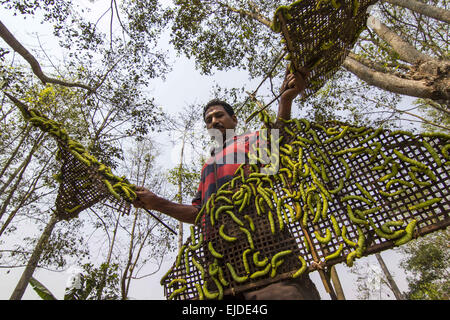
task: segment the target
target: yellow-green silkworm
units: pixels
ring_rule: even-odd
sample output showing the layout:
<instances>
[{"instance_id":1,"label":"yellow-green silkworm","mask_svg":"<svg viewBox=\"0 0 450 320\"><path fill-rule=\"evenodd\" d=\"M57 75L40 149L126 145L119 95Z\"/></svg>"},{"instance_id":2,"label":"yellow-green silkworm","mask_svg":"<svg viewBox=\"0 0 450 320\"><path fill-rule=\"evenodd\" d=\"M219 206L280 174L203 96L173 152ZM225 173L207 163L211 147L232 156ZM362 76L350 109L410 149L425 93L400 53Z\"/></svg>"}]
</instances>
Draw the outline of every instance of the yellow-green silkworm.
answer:
<instances>
[{"instance_id":1,"label":"yellow-green silkworm","mask_svg":"<svg viewBox=\"0 0 450 320\"><path fill-rule=\"evenodd\" d=\"M330 219L332 223L333 229L336 235L339 236L341 235L341 231L339 227L338 223L335 217L331 213L330 218Z\"/></svg>"},{"instance_id":2,"label":"yellow-green silkworm","mask_svg":"<svg viewBox=\"0 0 450 320\"><path fill-rule=\"evenodd\" d=\"M413 236L413 234L417 224L417 220L415 219L414 219L409 223L408 224L406 228L405 227L406 234L400 238L395 241L394 244L397 246L403 245L404 244L411 240Z\"/></svg>"},{"instance_id":3,"label":"yellow-green silkworm","mask_svg":"<svg viewBox=\"0 0 450 320\"><path fill-rule=\"evenodd\" d=\"M227 235L224 233L224 229L225 225L224 224L220 226L219 231L219 235L225 240L229 242L232 242L237 240L237 238L236 237L232 237Z\"/></svg>"},{"instance_id":4,"label":"yellow-green silkworm","mask_svg":"<svg viewBox=\"0 0 450 320\"><path fill-rule=\"evenodd\" d=\"M293 273L292 278L296 278L302 275L307 269L307 265L306 261L302 256L298 256L298 260L299 259L301 263L301 267L295 272Z\"/></svg>"},{"instance_id":5,"label":"yellow-green silkworm","mask_svg":"<svg viewBox=\"0 0 450 320\"><path fill-rule=\"evenodd\" d=\"M244 217L249 223L250 229L253 233L255 230L255 226L252 219L249 215L244 215Z\"/></svg>"},{"instance_id":6,"label":"yellow-green silkworm","mask_svg":"<svg viewBox=\"0 0 450 320\"><path fill-rule=\"evenodd\" d=\"M218 201L223 201L229 204L233 204L232 200L231 200L228 198L224 196L219 196L215 198L216 203Z\"/></svg>"},{"instance_id":7,"label":"yellow-green silkworm","mask_svg":"<svg viewBox=\"0 0 450 320\"><path fill-rule=\"evenodd\" d=\"M368 222L366 220L360 219L354 216L352 209L351 209L350 205L347 204L347 212L349 217L351 221L357 224L368 225Z\"/></svg>"},{"instance_id":8,"label":"yellow-green silkworm","mask_svg":"<svg viewBox=\"0 0 450 320\"><path fill-rule=\"evenodd\" d=\"M240 230L246 234L249 245L250 245L251 249L254 249L254 245L251 235L250 230L249 232L246 228L242 227L239 227Z\"/></svg>"},{"instance_id":9,"label":"yellow-green silkworm","mask_svg":"<svg viewBox=\"0 0 450 320\"><path fill-rule=\"evenodd\" d=\"M203 242L203 235L201 232L199 235L199 239L197 243L194 244L193 240L191 245L189 245L189 247L190 249L194 251L198 249L199 249Z\"/></svg>"},{"instance_id":10,"label":"yellow-green silkworm","mask_svg":"<svg viewBox=\"0 0 450 320\"><path fill-rule=\"evenodd\" d=\"M372 196L361 184L357 183L354 184L357 186L357 187L366 198L372 202L375 202L375 200Z\"/></svg>"},{"instance_id":11,"label":"yellow-green silkworm","mask_svg":"<svg viewBox=\"0 0 450 320\"><path fill-rule=\"evenodd\" d=\"M349 178L351 174L351 170L347 162L342 157L338 157L338 159L344 167L345 169L345 178L347 179Z\"/></svg>"},{"instance_id":12,"label":"yellow-green silkworm","mask_svg":"<svg viewBox=\"0 0 450 320\"><path fill-rule=\"evenodd\" d=\"M187 286L183 286L180 288L175 290L169 295L168 299L171 300L176 296L183 292L187 289Z\"/></svg>"},{"instance_id":13,"label":"yellow-green silkworm","mask_svg":"<svg viewBox=\"0 0 450 320\"><path fill-rule=\"evenodd\" d=\"M365 147L357 147L353 148L349 148L335 152L334 151L333 155L338 156L348 153L356 153L365 150Z\"/></svg>"},{"instance_id":14,"label":"yellow-green silkworm","mask_svg":"<svg viewBox=\"0 0 450 320\"><path fill-rule=\"evenodd\" d=\"M400 194L404 192L405 190L402 188L394 192L390 193L386 192L382 190L378 190L380 194L384 197L392 197Z\"/></svg>"},{"instance_id":15,"label":"yellow-green silkworm","mask_svg":"<svg viewBox=\"0 0 450 320\"><path fill-rule=\"evenodd\" d=\"M243 227L244 225L244 224L241 220L237 218L233 212L229 210L224 211L232 218L232 220L240 226Z\"/></svg>"},{"instance_id":16,"label":"yellow-green silkworm","mask_svg":"<svg viewBox=\"0 0 450 320\"><path fill-rule=\"evenodd\" d=\"M64 210L69 213L73 213L74 212L83 206L80 205L78 205L74 207L69 209L70 208L65 208Z\"/></svg>"},{"instance_id":17,"label":"yellow-green silkworm","mask_svg":"<svg viewBox=\"0 0 450 320\"><path fill-rule=\"evenodd\" d=\"M203 290L204 295L206 298L211 300L216 299L219 297L219 291L215 292L210 292L207 287L208 285L207 280L205 280L202 288Z\"/></svg>"},{"instance_id":18,"label":"yellow-green silkworm","mask_svg":"<svg viewBox=\"0 0 450 320\"><path fill-rule=\"evenodd\" d=\"M203 290L200 284L196 283L194 283L194 285L198 293L198 299L200 300L204 300L205 298L203 291Z\"/></svg>"},{"instance_id":19,"label":"yellow-green silkworm","mask_svg":"<svg viewBox=\"0 0 450 320\"><path fill-rule=\"evenodd\" d=\"M334 189L329 191L330 194L335 194L339 192L343 189L344 185L344 180L341 178L339 178L339 182L338 187Z\"/></svg>"},{"instance_id":20,"label":"yellow-green silkworm","mask_svg":"<svg viewBox=\"0 0 450 320\"><path fill-rule=\"evenodd\" d=\"M120 195L116 192L111 184L108 180L104 179L102 180L108 189L111 194L118 200L121 200L122 199Z\"/></svg>"},{"instance_id":21,"label":"yellow-green silkworm","mask_svg":"<svg viewBox=\"0 0 450 320\"><path fill-rule=\"evenodd\" d=\"M319 220L321 216L322 201L321 203L321 201L317 201L316 204L316 211L312 222L315 223L317 223Z\"/></svg>"},{"instance_id":22,"label":"yellow-green silkworm","mask_svg":"<svg viewBox=\"0 0 450 320\"><path fill-rule=\"evenodd\" d=\"M356 250L352 251L348 254L346 258L346 262L349 267L352 267L353 265L354 259L356 258L357 254Z\"/></svg>"},{"instance_id":23,"label":"yellow-green silkworm","mask_svg":"<svg viewBox=\"0 0 450 320\"><path fill-rule=\"evenodd\" d=\"M268 213L268 217L271 231L272 234L275 234L276 230L275 232L275 224L273 219L273 215L271 211L269 209Z\"/></svg>"},{"instance_id":24,"label":"yellow-green silkworm","mask_svg":"<svg viewBox=\"0 0 450 320\"><path fill-rule=\"evenodd\" d=\"M361 258L366 249L366 241L365 236L362 229L358 226L357 225L358 235L358 240L356 252L356 256L359 258Z\"/></svg>"},{"instance_id":25,"label":"yellow-green silkworm","mask_svg":"<svg viewBox=\"0 0 450 320\"><path fill-rule=\"evenodd\" d=\"M336 258L340 255L343 250L343 248L344 248L342 243L340 243L339 246L339 248L333 253L326 256L324 257L325 261L326 261Z\"/></svg>"},{"instance_id":26,"label":"yellow-green silkworm","mask_svg":"<svg viewBox=\"0 0 450 320\"><path fill-rule=\"evenodd\" d=\"M409 171L408 174L413 182L417 185L420 186L430 186L432 183L426 181L422 181L418 180L414 172L413 171Z\"/></svg>"},{"instance_id":27,"label":"yellow-green silkworm","mask_svg":"<svg viewBox=\"0 0 450 320\"><path fill-rule=\"evenodd\" d=\"M347 229L345 225L343 225L342 230L342 237L345 243L350 246L352 247L356 247L357 245L357 243L352 241L351 240L347 238Z\"/></svg>"},{"instance_id":28,"label":"yellow-green silkworm","mask_svg":"<svg viewBox=\"0 0 450 320\"><path fill-rule=\"evenodd\" d=\"M392 185L393 184L398 183L407 186L407 187L412 188L413 186L413 184L407 181L400 179L395 179L388 181L386 184L386 190L389 190Z\"/></svg>"},{"instance_id":29,"label":"yellow-green silkworm","mask_svg":"<svg viewBox=\"0 0 450 320\"><path fill-rule=\"evenodd\" d=\"M210 252L214 257L219 258L223 258L223 254L220 253L215 250L213 246L211 240L208 244L208 248Z\"/></svg>"},{"instance_id":30,"label":"yellow-green silkworm","mask_svg":"<svg viewBox=\"0 0 450 320\"><path fill-rule=\"evenodd\" d=\"M389 240L396 239L404 235L405 234L405 230L399 230L395 232L388 233L382 232L384 231L379 228L377 228L374 222L369 217L368 221L371 226L375 231L375 232L378 236Z\"/></svg>"},{"instance_id":31,"label":"yellow-green silkworm","mask_svg":"<svg viewBox=\"0 0 450 320\"><path fill-rule=\"evenodd\" d=\"M258 259L260 254L260 251L258 251L253 254L253 260L254 264L258 267L264 267L268 262L268 257L266 257L262 260L261 261Z\"/></svg>"},{"instance_id":32,"label":"yellow-green silkworm","mask_svg":"<svg viewBox=\"0 0 450 320\"><path fill-rule=\"evenodd\" d=\"M428 200L424 202L417 204L418 205L409 206L408 209L412 211L415 210L416 210L430 206L436 203L441 201L443 199L439 197L436 197L436 198Z\"/></svg>"},{"instance_id":33,"label":"yellow-green silkworm","mask_svg":"<svg viewBox=\"0 0 450 320\"><path fill-rule=\"evenodd\" d=\"M224 273L221 267L219 265L218 270L218 276L219 280L223 286L228 286L229 284L229 282L225 279L224 274Z\"/></svg>"},{"instance_id":34,"label":"yellow-green silkworm","mask_svg":"<svg viewBox=\"0 0 450 320\"><path fill-rule=\"evenodd\" d=\"M343 202L346 202L350 200L355 200L362 201L369 205L372 205L371 201L361 196L353 195L349 195L341 198L342 203Z\"/></svg>"},{"instance_id":35,"label":"yellow-green silkworm","mask_svg":"<svg viewBox=\"0 0 450 320\"><path fill-rule=\"evenodd\" d=\"M284 225L283 218L281 213L282 205L282 199L279 199L277 205L276 211L278 220L279 226L280 231L282 231L284 227Z\"/></svg>"},{"instance_id":36,"label":"yellow-green silkworm","mask_svg":"<svg viewBox=\"0 0 450 320\"><path fill-rule=\"evenodd\" d=\"M271 269L271 264L267 264L265 268L263 270L257 271L251 274L250 277L252 279L253 279L267 275L268 273Z\"/></svg>"},{"instance_id":37,"label":"yellow-green silkworm","mask_svg":"<svg viewBox=\"0 0 450 320\"><path fill-rule=\"evenodd\" d=\"M241 213L246 206L247 206L247 202L249 199L250 198L248 193L245 193L245 195L241 205L239 209L238 208L238 213Z\"/></svg>"},{"instance_id":38,"label":"yellow-green silkworm","mask_svg":"<svg viewBox=\"0 0 450 320\"><path fill-rule=\"evenodd\" d=\"M388 234L392 234L394 232L389 228L392 226L398 227L403 225L404 224L404 220L399 220L395 221L389 221L383 224L380 228L384 233Z\"/></svg>"},{"instance_id":39,"label":"yellow-green silkworm","mask_svg":"<svg viewBox=\"0 0 450 320\"><path fill-rule=\"evenodd\" d=\"M441 148L441 152L446 160L449 160L450 159L448 151L450 148L450 144L447 144Z\"/></svg>"},{"instance_id":40,"label":"yellow-green silkworm","mask_svg":"<svg viewBox=\"0 0 450 320\"><path fill-rule=\"evenodd\" d=\"M314 231L315 236L318 241L323 244L327 244L330 240L331 242L332 235L330 230L328 229L330 228L326 228L326 236L324 237L322 237L318 231Z\"/></svg>"},{"instance_id":41,"label":"yellow-green silkworm","mask_svg":"<svg viewBox=\"0 0 450 320\"><path fill-rule=\"evenodd\" d=\"M243 259L244 269L245 269L247 274L250 274L250 270L247 258L247 254L251 252L253 250L251 249L246 249L245 251L244 249L243 255Z\"/></svg>"},{"instance_id":42,"label":"yellow-green silkworm","mask_svg":"<svg viewBox=\"0 0 450 320\"><path fill-rule=\"evenodd\" d=\"M413 159L406 156L397 150L395 148L393 152L402 160L420 168L427 169L426 165L418 161Z\"/></svg>"},{"instance_id":43,"label":"yellow-green silkworm","mask_svg":"<svg viewBox=\"0 0 450 320\"><path fill-rule=\"evenodd\" d=\"M347 132L349 128L349 126L344 126L342 131L339 134L329 138L328 139L324 141L324 144L330 143L330 142L341 139ZM328 129L327 132L328 134Z\"/></svg>"},{"instance_id":44,"label":"yellow-green silkworm","mask_svg":"<svg viewBox=\"0 0 450 320\"><path fill-rule=\"evenodd\" d=\"M193 255L191 259L192 261L192 262L197 269L201 272L201 278L204 279L205 270L204 270L203 266L199 263L197 261Z\"/></svg>"},{"instance_id":45,"label":"yellow-green silkworm","mask_svg":"<svg viewBox=\"0 0 450 320\"><path fill-rule=\"evenodd\" d=\"M179 267L181 263L181 259L184 251L186 249L186 245L183 245L180 249L177 256L175 267L177 268Z\"/></svg>"},{"instance_id":46,"label":"yellow-green silkworm","mask_svg":"<svg viewBox=\"0 0 450 320\"><path fill-rule=\"evenodd\" d=\"M437 152L435 150L427 141L423 140L422 142L425 147L429 152L433 158L439 168L440 167L442 166L442 163Z\"/></svg>"},{"instance_id":47,"label":"yellow-green silkworm","mask_svg":"<svg viewBox=\"0 0 450 320\"><path fill-rule=\"evenodd\" d=\"M312 129L311 129L306 132L313 136L313 139L316 144L321 145L322 145L322 143L319 139L316 132Z\"/></svg>"},{"instance_id":48,"label":"yellow-green silkworm","mask_svg":"<svg viewBox=\"0 0 450 320\"><path fill-rule=\"evenodd\" d=\"M234 269L232 265L231 264L227 262L226 265L234 281L238 283L242 283L246 281L248 279L248 275L242 276L237 275L237 274Z\"/></svg>"}]
</instances>

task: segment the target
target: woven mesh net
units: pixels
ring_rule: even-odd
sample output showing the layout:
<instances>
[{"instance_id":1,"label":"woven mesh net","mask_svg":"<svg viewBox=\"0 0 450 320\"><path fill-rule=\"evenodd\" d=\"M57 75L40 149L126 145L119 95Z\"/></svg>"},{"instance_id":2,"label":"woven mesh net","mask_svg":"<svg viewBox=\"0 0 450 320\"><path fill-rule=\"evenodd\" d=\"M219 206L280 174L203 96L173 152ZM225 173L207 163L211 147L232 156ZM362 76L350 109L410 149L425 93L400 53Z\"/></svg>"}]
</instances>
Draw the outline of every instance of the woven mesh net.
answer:
<instances>
[{"instance_id":1,"label":"woven mesh net","mask_svg":"<svg viewBox=\"0 0 450 320\"><path fill-rule=\"evenodd\" d=\"M123 214L129 214L131 207L131 202L137 197L134 191L135 186L130 184L125 177L119 177L113 174L110 168L99 161L86 150L82 144L75 140L70 138L67 132L61 124L49 118L38 110L33 108L29 108L23 103L9 94L5 93L17 106L26 120L50 135L57 141L58 147L57 158L61 163L61 172L53 177L59 182L59 187L56 202L56 207L55 214L61 219L68 220L72 218L77 217L80 212L98 203L100 203L114 209Z\"/></svg>"},{"instance_id":2,"label":"woven mesh net","mask_svg":"<svg viewBox=\"0 0 450 320\"><path fill-rule=\"evenodd\" d=\"M367 8L377 2L373 0L300 0L288 6L282 6L277 9L272 26L274 30L282 33L294 69L298 70L305 65L310 69L309 82L302 96L303 101L321 88L337 71L354 45L360 33L365 29L368 16Z\"/></svg>"},{"instance_id":3,"label":"woven mesh net","mask_svg":"<svg viewBox=\"0 0 450 320\"><path fill-rule=\"evenodd\" d=\"M417 136L407 132L357 127L338 122L310 123L304 119L295 119L287 122L279 131L282 138L279 149L270 148L272 163L263 165L243 164L236 172L235 177L210 198L198 215L196 224L191 227L191 235L178 253L177 259L161 281L167 297L171 299L220 299L223 295L246 291L343 262L350 266L355 259L401 245L416 237L447 227L450 223L449 169L450 165L448 152L450 145L448 136L438 134ZM275 162L280 164L276 175L266 175L259 172Z\"/></svg>"}]
</instances>

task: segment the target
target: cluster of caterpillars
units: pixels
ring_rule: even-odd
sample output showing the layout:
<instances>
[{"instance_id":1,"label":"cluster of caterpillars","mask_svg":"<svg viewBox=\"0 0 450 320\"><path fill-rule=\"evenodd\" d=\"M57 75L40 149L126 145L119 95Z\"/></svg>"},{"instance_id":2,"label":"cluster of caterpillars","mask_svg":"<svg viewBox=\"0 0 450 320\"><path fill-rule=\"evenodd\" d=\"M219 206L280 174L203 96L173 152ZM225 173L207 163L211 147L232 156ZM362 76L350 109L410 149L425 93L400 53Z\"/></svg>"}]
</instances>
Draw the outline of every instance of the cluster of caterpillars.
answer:
<instances>
[{"instance_id":1,"label":"cluster of caterpillars","mask_svg":"<svg viewBox=\"0 0 450 320\"><path fill-rule=\"evenodd\" d=\"M285 258L295 253L289 249L274 253L270 256L262 256L261 251L255 244L256 230L262 226L253 219L266 219L267 230L257 230L275 235L288 225L292 228L311 229L310 240L303 237L305 250L332 244L335 250L322 255L323 261L328 262L336 258L344 259L348 266L352 266L355 259L363 256L367 248L367 236L369 229L378 237L399 246L414 238L418 222L414 217L414 211L428 208L444 200L437 196L408 206L411 218L406 221L402 219L394 220L384 217L379 219L382 212L389 212L384 206L384 199L395 202L395 198L404 192L414 193L415 188L431 185L436 180L435 169L449 167L449 137L444 134L426 134L415 136L405 131L388 131L363 127L357 127L337 122L326 127L303 119L293 119L285 122L278 140L279 148L264 151L271 157L270 166L279 165L280 169L272 176L260 172L264 165L257 165L262 149L254 150L250 163L241 165L236 172L233 179L221 187L202 208L197 217L195 226L191 226L191 238L180 250L174 265L160 281L168 290L170 300L191 289L190 294L200 299L222 299L224 290L232 284L236 286L253 281L275 277ZM222 252L223 248L214 247L217 242L204 238L204 228L201 224L202 219L207 220L210 228L215 228L219 237L228 243L242 246L234 230L240 230L246 242L240 256L246 273L238 274L235 266L225 260L227 252ZM407 152L399 148L387 149L382 145L380 137L389 135L412 139L421 150L429 155L428 160L434 161L433 169L426 164L407 156ZM348 186L353 174L352 161L361 161L363 154L367 168L378 177L377 185L383 187L368 190L366 186L353 180L354 193L343 192L344 187ZM301 268L289 272L295 278L308 271L309 265L304 256L295 256L300 262ZM263 112L259 116L267 128L272 126L268 115ZM330 210L339 201L344 206L345 212ZM193 281L188 277L198 271L200 281ZM338 164L341 169L337 174L332 167ZM249 208L257 213L253 217L247 213ZM223 223L222 215L228 216L228 224ZM351 236L348 227L356 231ZM199 258L209 255L210 259ZM335 146L345 146L337 150ZM214 262L202 264L206 260ZM228 233L232 228L234 234Z\"/></svg>"},{"instance_id":2,"label":"cluster of caterpillars","mask_svg":"<svg viewBox=\"0 0 450 320\"><path fill-rule=\"evenodd\" d=\"M22 106L18 105L26 120L27 120L35 126L46 132L55 138L60 142L60 146L68 152L81 163L88 167L94 168L99 174L103 178L102 181L112 195L119 201L123 199L130 202L136 199L135 186L129 183L126 177L118 177L112 173L111 168L102 163L87 151L85 147L79 142L71 138L61 124L47 117L38 110L34 108L26 109ZM80 188L90 188L94 186L89 175L76 177L85 182L80 185ZM77 205L71 208L63 208L69 214L73 214L81 209L81 205ZM60 173L53 176L59 183L63 182ZM59 149L55 157L61 161L61 152Z\"/></svg>"}]
</instances>

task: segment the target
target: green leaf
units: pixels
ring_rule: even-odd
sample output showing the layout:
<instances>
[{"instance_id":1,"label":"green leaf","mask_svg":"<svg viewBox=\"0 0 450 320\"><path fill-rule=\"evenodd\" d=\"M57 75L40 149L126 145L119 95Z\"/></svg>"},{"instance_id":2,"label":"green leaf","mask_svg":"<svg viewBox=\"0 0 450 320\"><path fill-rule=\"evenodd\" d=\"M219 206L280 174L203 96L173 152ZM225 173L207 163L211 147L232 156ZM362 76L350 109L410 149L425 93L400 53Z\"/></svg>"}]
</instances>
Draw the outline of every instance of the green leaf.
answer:
<instances>
[{"instance_id":1,"label":"green leaf","mask_svg":"<svg viewBox=\"0 0 450 320\"><path fill-rule=\"evenodd\" d=\"M29 282L32 287L39 296L44 300L58 300L44 285L34 278L32 276Z\"/></svg>"}]
</instances>

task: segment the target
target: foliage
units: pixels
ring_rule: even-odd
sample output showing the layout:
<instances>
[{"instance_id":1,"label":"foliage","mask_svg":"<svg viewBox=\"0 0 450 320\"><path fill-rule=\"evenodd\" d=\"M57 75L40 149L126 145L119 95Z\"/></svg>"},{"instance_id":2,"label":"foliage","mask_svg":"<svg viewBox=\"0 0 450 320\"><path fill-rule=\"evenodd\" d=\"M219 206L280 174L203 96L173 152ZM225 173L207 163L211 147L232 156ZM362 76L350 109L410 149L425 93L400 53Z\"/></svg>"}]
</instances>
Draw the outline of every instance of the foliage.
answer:
<instances>
[{"instance_id":1,"label":"foliage","mask_svg":"<svg viewBox=\"0 0 450 320\"><path fill-rule=\"evenodd\" d=\"M447 229L442 231L430 234L425 237L415 240L400 248L405 257L401 262L401 266L409 273L408 279L409 290L406 294L408 299L417 300L448 300L450 289L450 277L449 270L450 252L448 244L450 239L450 231Z\"/></svg>"}]
</instances>

